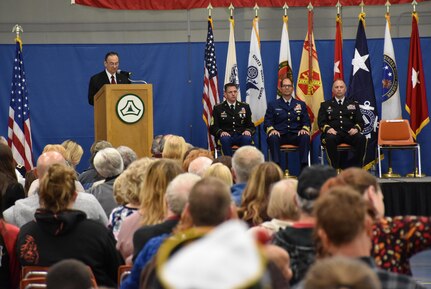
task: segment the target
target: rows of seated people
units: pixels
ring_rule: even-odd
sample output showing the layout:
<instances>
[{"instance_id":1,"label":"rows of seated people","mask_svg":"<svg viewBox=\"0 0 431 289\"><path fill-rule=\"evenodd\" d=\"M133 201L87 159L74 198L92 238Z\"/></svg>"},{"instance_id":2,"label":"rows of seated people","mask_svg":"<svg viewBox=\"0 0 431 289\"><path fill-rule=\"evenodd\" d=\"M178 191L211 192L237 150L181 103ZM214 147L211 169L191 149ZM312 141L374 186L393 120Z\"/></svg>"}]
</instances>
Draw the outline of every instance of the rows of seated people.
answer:
<instances>
[{"instance_id":1,"label":"rows of seated people","mask_svg":"<svg viewBox=\"0 0 431 289\"><path fill-rule=\"evenodd\" d=\"M216 159L209 150L189 146L180 135L156 136L152 149L153 157L138 158L134 151L124 146L114 148L107 140L93 143L89 168L79 174L75 169L84 151L78 144L69 140L60 145L47 145L38 159L36 168L19 179L9 146L0 143L0 186L1 190L0 239L0 288L23 288L22 269L31 266L49 267L45 285L50 288L168 288L335 288L425 288L413 280L408 259L416 253L431 247L431 216L408 216L386 217L384 213L383 195L375 177L360 168L349 168L338 174L332 167L315 165L304 168L297 180L285 178L277 163L266 162L261 151L253 146L244 146L237 149L232 157L222 156ZM119 269L130 264L130 275L119 279Z\"/></svg>"}]
</instances>

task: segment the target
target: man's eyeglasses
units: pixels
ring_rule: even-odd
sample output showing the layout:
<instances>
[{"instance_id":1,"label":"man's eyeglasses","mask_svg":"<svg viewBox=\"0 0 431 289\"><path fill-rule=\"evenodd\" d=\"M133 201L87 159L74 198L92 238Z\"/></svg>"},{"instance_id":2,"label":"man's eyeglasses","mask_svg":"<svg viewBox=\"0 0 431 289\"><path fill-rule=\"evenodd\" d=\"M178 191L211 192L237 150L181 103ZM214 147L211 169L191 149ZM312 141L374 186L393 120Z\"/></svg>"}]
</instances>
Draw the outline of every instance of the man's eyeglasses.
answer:
<instances>
[{"instance_id":1,"label":"man's eyeglasses","mask_svg":"<svg viewBox=\"0 0 431 289\"><path fill-rule=\"evenodd\" d=\"M286 84L284 85L280 86L283 88L289 88L294 86L291 84Z\"/></svg>"}]
</instances>

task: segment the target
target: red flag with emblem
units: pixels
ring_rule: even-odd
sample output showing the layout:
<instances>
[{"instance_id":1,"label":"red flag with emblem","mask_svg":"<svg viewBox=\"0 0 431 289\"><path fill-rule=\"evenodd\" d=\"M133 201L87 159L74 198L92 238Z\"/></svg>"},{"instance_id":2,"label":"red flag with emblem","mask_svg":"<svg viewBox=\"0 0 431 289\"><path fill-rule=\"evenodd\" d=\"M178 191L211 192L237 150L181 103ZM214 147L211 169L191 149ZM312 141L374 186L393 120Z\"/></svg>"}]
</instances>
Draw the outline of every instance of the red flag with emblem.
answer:
<instances>
[{"instance_id":1,"label":"red flag with emblem","mask_svg":"<svg viewBox=\"0 0 431 289\"><path fill-rule=\"evenodd\" d=\"M425 80L420 42L418 27L418 18L417 13L412 13L412 29L410 43L408 67L406 100L406 109L410 116L410 125L415 137L419 134L423 127L429 123L428 107L427 103L426 94Z\"/></svg>"},{"instance_id":2,"label":"red flag with emblem","mask_svg":"<svg viewBox=\"0 0 431 289\"><path fill-rule=\"evenodd\" d=\"M311 137L314 138L319 132L317 121L317 117L321 102L324 102L324 96L322 80L318 61L318 57L313 34L313 11L309 9L308 16L308 31L304 42L299 73L297 78L296 97L306 103L311 123Z\"/></svg>"}]
</instances>

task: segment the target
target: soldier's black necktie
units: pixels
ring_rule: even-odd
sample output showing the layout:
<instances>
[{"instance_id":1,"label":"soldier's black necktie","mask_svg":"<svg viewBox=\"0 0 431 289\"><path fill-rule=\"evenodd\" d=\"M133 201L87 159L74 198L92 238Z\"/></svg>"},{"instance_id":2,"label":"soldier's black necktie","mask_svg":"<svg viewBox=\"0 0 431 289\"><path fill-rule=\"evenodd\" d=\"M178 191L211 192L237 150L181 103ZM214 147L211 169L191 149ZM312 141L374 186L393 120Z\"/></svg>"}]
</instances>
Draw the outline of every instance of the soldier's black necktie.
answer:
<instances>
[{"instance_id":1,"label":"soldier's black necktie","mask_svg":"<svg viewBox=\"0 0 431 289\"><path fill-rule=\"evenodd\" d=\"M230 107L233 111L234 109L234 105L230 105Z\"/></svg>"},{"instance_id":2,"label":"soldier's black necktie","mask_svg":"<svg viewBox=\"0 0 431 289\"><path fill-rule=\"evenodd\" d=\"M341 107L342 103L342 100L338 100L338 103Z\"/></svg>"}]
</instances>

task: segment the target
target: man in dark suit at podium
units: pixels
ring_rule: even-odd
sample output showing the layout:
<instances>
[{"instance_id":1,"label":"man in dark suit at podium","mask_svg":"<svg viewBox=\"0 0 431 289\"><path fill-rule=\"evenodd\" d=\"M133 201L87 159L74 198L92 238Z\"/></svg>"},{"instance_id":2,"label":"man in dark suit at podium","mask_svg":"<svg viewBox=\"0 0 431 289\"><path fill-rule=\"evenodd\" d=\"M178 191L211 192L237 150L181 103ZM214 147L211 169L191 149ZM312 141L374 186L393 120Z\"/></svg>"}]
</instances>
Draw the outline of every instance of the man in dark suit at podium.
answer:
<instances>
[{"instance_id":1,"label":"man in dark suit at podium","mask_svg":"<svg viewBox=\"0 0 431 289\"><path fill-rule=\"evenodd\" d=\"M108 52L105 56L104 64L105 70L99 73L92 76L90 80L88 94L88 100L90 105L94 105L94 97L97 92L101 89L103 85L108 84L130 84L131 82L126 74L119 73L118 69L119 67L119 57L117 52Z\"/></svg>"}]
</instances>

